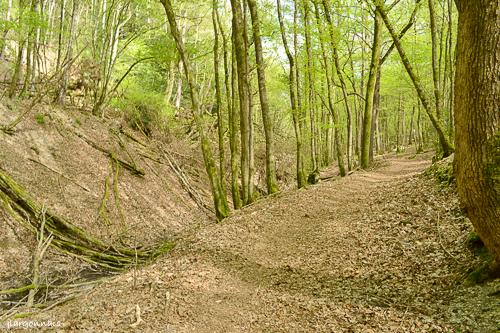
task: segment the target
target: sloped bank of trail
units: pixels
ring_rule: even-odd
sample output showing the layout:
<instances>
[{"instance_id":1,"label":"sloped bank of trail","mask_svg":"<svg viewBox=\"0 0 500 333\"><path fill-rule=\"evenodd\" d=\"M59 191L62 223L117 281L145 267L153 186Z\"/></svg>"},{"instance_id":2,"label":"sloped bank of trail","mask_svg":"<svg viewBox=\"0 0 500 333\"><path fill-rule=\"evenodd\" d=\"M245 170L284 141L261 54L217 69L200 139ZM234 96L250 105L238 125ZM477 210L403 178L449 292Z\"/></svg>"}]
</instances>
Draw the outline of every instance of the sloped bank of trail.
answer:
<instances>
[{"instance_id":1,"label":"sloped bank of trail","mask_svg":"<svg viewBox=\"0 0 500 333\"><path fill-rule=\"evenodd\" d=\"M466 244L471 227L460 211L457 198L451 191L440 189L433 180L420 174L430 163L426 160L391 156L382 161L382 166L370 172L359 172L338 181L326 181L303 190L289 192L260 201L240 211L222 223L204 227L185 235L173 251L150 266L114 278L79 299L39 315L37 319L49 319L64 323L59 331L122 332L489 332L498 329L499 280L479 285L464 285L466 276L477 260Z\"/></svg>"}]
</instances>

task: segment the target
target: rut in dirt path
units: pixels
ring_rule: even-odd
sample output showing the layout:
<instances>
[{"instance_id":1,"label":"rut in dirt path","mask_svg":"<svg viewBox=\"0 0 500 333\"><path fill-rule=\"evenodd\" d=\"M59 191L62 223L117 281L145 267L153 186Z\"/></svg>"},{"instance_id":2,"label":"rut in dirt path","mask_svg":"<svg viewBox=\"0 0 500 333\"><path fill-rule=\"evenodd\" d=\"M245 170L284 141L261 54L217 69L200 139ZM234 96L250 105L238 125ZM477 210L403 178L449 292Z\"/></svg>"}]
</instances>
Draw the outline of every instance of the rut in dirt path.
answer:
<instances>
[{"instance_id":1,"label":"rut in dirt path","mask_svg":"<svg viewBox=\"0 0 500 333\"><path fill-rule=\"evenodd\" d=\"M455 311L454 296L470 258L462 249L468 226L460 213L457 200L452 194L439 191L433 181L416 175L430 165L429 161L404 158L389 158L379 169L368 172L357 172L348 177L266 199L242 210L222 223L200 229L180 242L170 255L139 271L122 276L63 309L59 313L70 320L69 328L80 327L121 332L134 322L134 305L142 309L142 322L137 330L144 332L446 332L458 329L480 328L491 324L486 319ZM485 310L482 315L491 319L491 313Z\"/></svg>"}]
</instances>

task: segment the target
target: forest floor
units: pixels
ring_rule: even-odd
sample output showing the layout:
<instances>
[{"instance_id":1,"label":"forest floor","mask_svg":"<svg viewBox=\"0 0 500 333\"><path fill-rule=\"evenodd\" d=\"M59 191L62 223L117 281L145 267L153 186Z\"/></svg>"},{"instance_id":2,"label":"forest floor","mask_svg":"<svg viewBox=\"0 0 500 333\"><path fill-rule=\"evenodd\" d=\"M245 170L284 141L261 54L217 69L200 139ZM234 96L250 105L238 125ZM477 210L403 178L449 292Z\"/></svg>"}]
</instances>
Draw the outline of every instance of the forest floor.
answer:
<instances>
[{"instance_id":1,"label":"forest floor","mask_svg":"<svg viewBox=\"0 0 500 333\"><path fill-rule=\"evenodd\" d=\"M421 174L430 164L428 155L387 156L377 162L377 167L370 171L359 171L339 180L325 181L306 189L286 192L259 201L218 224L201 225L179 235L175 249L152 264L112 278L77 299L38 315L33 319L59 321L64 325L57 330L63 332L374 332L495 332L499 327L500 283L498 279L482 284L466 284L467 276L479 261L466 242L472 226L460 211L457 198L451 189L439 187L435 180Z\"/></svg>"}]
</instances>

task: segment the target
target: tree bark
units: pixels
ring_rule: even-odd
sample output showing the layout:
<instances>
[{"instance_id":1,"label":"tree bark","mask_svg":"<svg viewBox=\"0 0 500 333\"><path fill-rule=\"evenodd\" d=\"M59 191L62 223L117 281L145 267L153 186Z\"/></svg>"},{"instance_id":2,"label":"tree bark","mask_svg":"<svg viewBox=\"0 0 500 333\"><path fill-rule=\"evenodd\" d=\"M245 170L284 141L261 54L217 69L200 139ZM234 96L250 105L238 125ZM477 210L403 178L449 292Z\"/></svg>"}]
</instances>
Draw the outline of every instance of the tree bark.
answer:
<instances>
[{"instance_id":1,"label":"tree bark","mask_svg":"<svg viewBox=\"0 0 500 333\"><path fill-rule=\"evenodd\" d=\"M258 80L259 93L265 138L266 162L266 182L268 195L279 191L276 178L273 130L273 124L270 113L265 74L265 65L263 55L263 50L257 4L256 4L255 0L247 0L252 21L252 28L254 40L256 60Z\"/></svg>"},{"instance_id":2,"label":"tree bark","mask_svg":"<svg viewBox=\"0 0 500 333\"><path fill-rule=\"evenodd\" d=\"M340 174L343 178L346 174L344 158L344 151L342 146L342 142L339 131L339 117L334 105L333 94L333 79L332 74L330 70L329 63L323 41L321 36L319 42L323 60L327 86L328 108L333 120L334 141L335 147L336 156ZM315 2L315 10L318 33L322 30L321 22L319 14L319 9L317 4Z\"/></svg>"},{"instance_id":3,"label":"tree bark","mask_svg":"<svg viewBox=\"0 0 500 333\"><path fill-rule=\"evenodd\" d=\"M224 138L224 124L222 114L222 104L221 89L219 73L219 31L217 21L217 16L216 12L217 8L217 0L213 0L212 19L214 34L214 44L213 48L214 70L215 92L217 119L218 142L219 158L219 180L221 184L221 195L226 198L227 194L226 191L225 170L225 161Z\"/></svg>"},{"instance_id":4,"label":"tree bark","mask_svg":"<svg viewBox=\"0 0 500 333\"><path fill-rule=\"evenodd\" d=\"M227 48L227 37L220 19L218 11L216 9L217 20L223 42L224 75L224 81L228 114L228 128L229 136L230 158L231 180L231 191L233 203L233 207L238 210L241 206L240 191L238 180L238 160L239 156L237 146L238 148L237 128L238 124L237 109L237 105L236 101L237 97L236 84L236 71L237 73L234 52L231 53L231 71L229 67L229 52Z\"/></svg>"},{"instance_id":5,"label":"tree bark","mask_svg":"<svg viewBox=\"0 0 500 333\"><path fill-rule=\"evenodd\" d=\"M381 47L382 29L382 19L379 9L375 10L374 23L374 34L369 75L367 84L365 101L363 123L363 127L361 147L361 167L365 169L369 167L370 163L370 142L372 127L372 122L374 99L377 77L379 69Z\"/></svg>"},{"instance_id":6,"label":"tree bark","mask_svg":"<svg viewBox=\"0 0 500 333\"><path fill-rule=\"evenodd\" d=\"M352 144L353 140L352 135L352 115L350 107L348 98L347 89L340 65L339 57L336 43L335 38L335 34L333 22L331 17L329 5L327 0L322 1L325 13L326 18L328 23L330 36L330 41L332 49L333 60L335 65L337 75L340 82L342 92L346 111L347 115L347 158L348 170L352 170Z\"/></svg>"},{"instance_id":7,"label":"tree bark","mask_svg":"<svg viewBox=\"0 0 500 333\"><path fill-rule=\"evenodd\" d=\"M387 16L383 5L376 1L375 2L377 8L380 12L385 25L389 31L400 56L402 62L417 92L417 94L432 124L438 135L441 147L443 151L443 158L448 156L455 150L444 131L444 126L434 113L429 99L422 86L420 79L414 70L401 44L400 40Z\"/></svg>"},{"instance_id":8,"label":"tree bark","mask_svg":"<svg viewBox=\"0 0 500 333\"><path fill-rule=\"evenodd\" d=\"M200 137L201 148L204 160L206 170L210 183L217 219L220 220L228 216L228 211L227 198L222 195L222 191L221 184L218 178L210 142L206 135L203 127L201 111L197 88L194 83L189 60L185 51L183 42L178 28L174 11L170 0L160 0L165 10L170 26L170 30L175 42L177 50L183 64L184 72L189 88L193 115Z\"/></svg>"},{"instance_id":9,"label":"tree bark","mask_svg":"<svg viewBox=\"0 0 500 333\"><path fill-rule=\"evenodd\" d=\"M455 97L456 145L455 165L458 193L469 217L479 235L496 260L497 267L500 271L500 131L499 127L500 119L500 47L500 35L499 31L500 17L500 8L498 0L479 0L475 1L455 0L459 14Z\"/></svg>"},{"instance_id":10,"label":"tree bark","mask_svg":"<svg viewBox=\"0 0 500 333\"><path fill-rule=\"evenodd\" d=\"M310 26L310 18L309 20L310 11L309 0L302 0L303 5L304 15L303 14L306 51L306 64L307 94L308 92L307 101L309 116L309 136L310 150L311 166L312 172L317 172L318 167L317 150L316 120L316 112L317 114L315 99L315 93L314 60L313 56Z\"/></svg>"},{"instance_id":11,"label":"tree bark","mask_svg":"<svg viewBox=\"0 0 500 333\"><path fill-rule=\"evenodd\" d=\"M243 28L243 15L240 0L231 0L232 14L233 12L232 24L234 37L235 51L237 66L238 87L240 111L241 157L242 192L242 201L245 206L248 202L252 200L249 196L250 180L250 162L249 158L250 152L250 125L249 121L250 107L249 95L248 68L248 60L245 45L245 38Z\"/></svg>"},{"instance_id":12,"label":"tree bark","mask_svg":"<svg viewBox=\"0 0 500 333\"><path fill-rule=\"evenodd\" d=\"M441 104L440 79L439 81L440 72L438 64L438 36L435 10L434 3L435 0L428 0L429 14L430 22L431 38L432 60L433 83L435 104L436 114L438 120L441 120Z\"/></svg>"},{"instance_id":13,"label":"tree bark","mask_svg":"<svg viewBox=\"0 0 500 333\"><path fill-rule=\"evenodd\" d=\"M289 89L292 117L296 141L296 175L298 188L303 188L306 184L306 179L303 167L302 156L302 133L300 123L300 111L298 108L298 102L296 96L296 88L297 84L295 59L290 50L287 40L280 0L277 0L277 9L281 35L283 43L289 63Z\"/></svg>"}]
</instances>

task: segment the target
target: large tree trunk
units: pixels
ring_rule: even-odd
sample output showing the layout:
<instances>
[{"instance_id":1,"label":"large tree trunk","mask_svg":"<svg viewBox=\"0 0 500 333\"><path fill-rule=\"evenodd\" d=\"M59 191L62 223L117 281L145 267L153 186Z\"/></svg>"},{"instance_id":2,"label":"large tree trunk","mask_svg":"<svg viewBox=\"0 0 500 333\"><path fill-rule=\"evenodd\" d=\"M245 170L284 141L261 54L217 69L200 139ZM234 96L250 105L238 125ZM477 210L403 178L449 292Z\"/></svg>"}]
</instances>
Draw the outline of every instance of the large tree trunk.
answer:
<instances>
[{"instance_id":1,"label":"large tree trunk","mask_svg":"<svg viewBox=\"0 0 500 333\"><path fill-rule=\"evenodd\" d=\"M500 9L498 0L455 0L459 12L457 58L455 97L456 145L455 162L458 192L468 215L479 235L496 260L497 265L500 264L500 135L499 127L500 117L500 75L500 35L499 31L500 17Z\"/></svg>"},{"instance_id":2,"label":"large tree trunk","mask_svg":"<svg viewBox=\"0 0 500 333\"><path fill-rule=\"evenodd\" d=\"M265 67L263 55L263 49L260 30L260 24L258 14L258 9L255 0L247 0L250 11L252 22L252 27L254 39L257 69L259 93L264 130L265 135L266 163L266 181L268 194L273 194L279 190L276 179L275 161L274 152L273 125L270 112L267 91L265 73Z\"/></svg>"}]
</instances>

